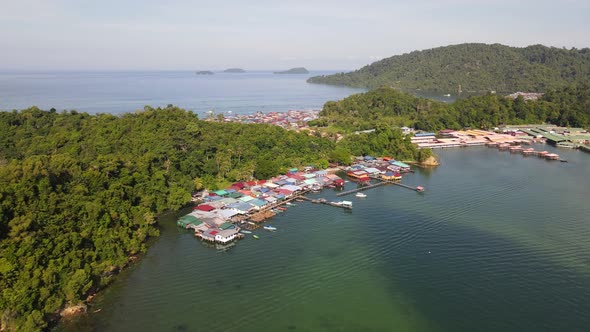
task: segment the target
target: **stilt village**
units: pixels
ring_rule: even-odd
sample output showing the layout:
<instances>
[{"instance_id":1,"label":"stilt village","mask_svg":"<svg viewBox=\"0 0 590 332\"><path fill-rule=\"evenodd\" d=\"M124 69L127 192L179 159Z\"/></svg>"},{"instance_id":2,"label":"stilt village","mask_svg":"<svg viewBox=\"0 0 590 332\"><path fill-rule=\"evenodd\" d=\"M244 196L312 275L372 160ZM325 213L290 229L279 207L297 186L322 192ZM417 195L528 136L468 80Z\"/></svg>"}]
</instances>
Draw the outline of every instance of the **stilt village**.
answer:
<instances>
[{"instance_id":1,"label":"stilt village","mask_svg":"<svg viewBox=\"0 0 590 332\"><path fill-rule=\"evenodd\" d=\"M251 232L261 227L268 231L276 231L276 227L264 224L267 220L300 203L304 204L308 202L352 211L353 202L348 200L330 201L324 198L309 198L307 194L318 193L328 189L339 191L335 197L340 197L353 194L360 199L367 196L362 192L383 185L394 185L421 193L425 190L422 186L413 187L401 183L402 177L413 172L409 164L387 157L364 156L355 158L355 162L350 166L336 166L323 170L316 169L312 166L290 169L286 174L265 180L238 182L223 190L201 192L194 200L196 205L192 212L178 219L177 226L194 231L195 236L206 242L223 245L250 235L256 240L260 236ZM437 134L431 133L413 133L412 141L419 148L439 149L485 145L525 156L537 156L543 159L565 161L556 154L524 147L533 143L546 142L561 147L575 147L567 140L578 139L575 148L587 148L590 137L586 132L575 135L558 134L545 128L533 127L525 128L509 128L502 133L479 130L469 130L463 131L443 130ZM358 187L350 190L344 190L345 182L356 182Z\"/></svg>"}]
</instances>

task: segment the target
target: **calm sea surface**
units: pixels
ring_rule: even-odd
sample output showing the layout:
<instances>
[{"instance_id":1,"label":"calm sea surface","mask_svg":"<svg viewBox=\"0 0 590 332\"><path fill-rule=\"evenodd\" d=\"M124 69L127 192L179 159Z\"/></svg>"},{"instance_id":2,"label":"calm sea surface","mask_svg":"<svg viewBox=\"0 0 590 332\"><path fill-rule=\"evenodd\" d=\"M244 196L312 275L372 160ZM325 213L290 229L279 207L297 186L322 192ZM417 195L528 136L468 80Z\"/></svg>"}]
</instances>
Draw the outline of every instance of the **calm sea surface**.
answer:
<instances>
[{"instance_id":1,"label":"calm sea surface","mask_svg":"<svg viewBox=\"0 0 590 332\"><path fill-rule=\"evenodd\" d=\"M276 75L269 71L249 72L242 74L218 73L211 75L197 75L192 71L110 72L100 72L0 72L0 110L24 109L34 105L42 109L75 110L91 113L111 113L116 114L135 111L149 105L155 107L171 104L202 114L213 109L217 113L249 114L257 112L286 111L293 109L320 109L326 101L341 99L351 94L365 90L305 83L310 76L334 73L323 71L292 75Z\"/></svg>"},{"instance_id":2,"label":"calm sea surface","mask_svg":"<svg viewBox=\"0 0 590 332\"><path fill-rule=\"evenodd\" d=\"M300 202L268 222L278 228L278 232L255 231L261 239L247 238L226 249L204 245L189 232L175 227L175 218L183 212L164 216L160 221L162 231L140 263L122 273L113 285L100 294L90 308L90 314L59 326L58 331L478 331L587 331L590 324L590 190L590 154L544 146L535 147L558 152L568 163L552 162L482 147L438 151L442 166L431 170L419 170L404 177L404 184L425 186L426 192L421 194L396 186L383 186L368 190L365 200L349 196L355 205L352 211ZM314 195L336 199L332 190Z\"/></svg>"}]
</instances>

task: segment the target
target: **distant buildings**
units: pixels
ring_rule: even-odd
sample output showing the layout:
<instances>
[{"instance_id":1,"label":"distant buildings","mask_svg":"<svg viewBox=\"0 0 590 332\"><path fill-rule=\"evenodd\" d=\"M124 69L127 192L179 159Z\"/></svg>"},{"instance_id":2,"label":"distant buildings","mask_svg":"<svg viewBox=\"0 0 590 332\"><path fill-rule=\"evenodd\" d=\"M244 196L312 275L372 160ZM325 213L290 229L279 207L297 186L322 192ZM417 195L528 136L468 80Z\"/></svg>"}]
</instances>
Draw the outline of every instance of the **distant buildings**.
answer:
<instances>
[{"instance_id":1,"label":"distant buildings","mask_svg":"<svg viewBox=\"0 0 590 332\"><path fill-rule=\"evenodd\" d=\"M244 115L228 115L223 117L224 122L255 123L276 125L288 129L298 130L308 128L307 123L318 118L320 110L290 110L287 112L267 112L269 113L258 112L254 114ZM209 121L218 120L216 119L205 119Z\"/></svg>"},{"instance_id":2,"label":"distant buildings","mask_svg":"<svg viewBox=\"0 0 590 332\"><path fill-rule=\"evenodd\" d=\"M523 92L518 92L505 96L508 98L515 99L519 97L520 96L522 96L524 100L533 100L535 101L542 97L545 94L541 93Z\"/></svg>"}]
</instances>

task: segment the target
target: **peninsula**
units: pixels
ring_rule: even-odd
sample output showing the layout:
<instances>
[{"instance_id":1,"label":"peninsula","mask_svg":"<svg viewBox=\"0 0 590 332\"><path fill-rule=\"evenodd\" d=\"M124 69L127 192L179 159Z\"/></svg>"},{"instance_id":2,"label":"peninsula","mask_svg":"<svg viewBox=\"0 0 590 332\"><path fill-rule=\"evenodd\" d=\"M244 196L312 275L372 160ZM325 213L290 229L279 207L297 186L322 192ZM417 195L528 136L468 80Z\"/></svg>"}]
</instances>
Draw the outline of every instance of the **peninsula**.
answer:
<instances>
[{"instance_id":1,"label":"peninsula","mask_svg":"<svg viewBox=\"0 0 590 332\"><path fill-rule=\"evenodd\" d=\"M225 73L245 73L246 71L244 69L238 68L229 68L222 71Z\"/></svg>"},{"instance_id":2,"label":"peninsula","mask_svg":"<svg viewBox=\"0 0 590 332\"><path fill-rule=\"evenodd\" d=\"M377 88L383 86L391 86L404 91L410 92L418 90L437 92L445 94L466 93L472 94L500 93L505 94L517 91L542 92L562 88L573 83L581 83L587 81L590 74L590 54L587 49L566 49L536 45L521 48L495 44L466 43L412 52L383 59L351 72L309 78L308 83L314 83L369 88Z\"/></svg>"},{"instance_id":3,"label":"peninsula","mask_svg":"<svg viewBox=\"0 0 590 332\"><path fill-rule=\"evenodd\" d=\"M306 68L302 67L295 67L297 68L292 68L288 70L284 71L277 71L273 73L275 74L308 74L309 72Z\"/></svg>"}]
</instances>

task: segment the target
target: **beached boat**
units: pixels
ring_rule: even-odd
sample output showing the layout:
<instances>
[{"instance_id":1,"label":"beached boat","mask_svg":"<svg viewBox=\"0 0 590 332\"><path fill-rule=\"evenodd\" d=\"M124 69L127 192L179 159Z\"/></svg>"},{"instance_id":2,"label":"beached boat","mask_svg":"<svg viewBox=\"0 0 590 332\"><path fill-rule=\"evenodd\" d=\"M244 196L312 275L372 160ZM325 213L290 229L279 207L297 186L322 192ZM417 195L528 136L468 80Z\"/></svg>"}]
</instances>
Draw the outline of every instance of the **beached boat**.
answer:
<instances>
[{"instance_id":1,"label":"beached boat","mask_svg":"<svg viewBox=\"0 0 590 332\"><path fill-rule=\"evenodd\" d=\"M259 239L259 236L255 234L253 236L254 239Z\"/></svg>"},{"instance_id":2,"label":"beached boat","mask_svg":"<svg viewBox=\"0 0 590 332\"><path fill-rule=\"evenodd\" d=\"M276 228L277 227L267 226L262 227L266 230L270 231L274 231L278 229Z\"/></svg>"},{"instance_id":3,"label":"beached boat","mask_svg":"<svg viewBox=\"0 0 590 332\"><path fill-rule=\"evenodd\" d=\"M367 195L361 192L357 192L355 196L360 198L364 198L368 196Z\"/></svg>"},{"instance_id":4,"label":"beached boat","mask_svg":"<svg viewBox=\"0 0 590 332\"><path fill-rule=\"evenodd\" d=\"M246 230L241 230L240 232L244 234L250 234L253 232Z\"/></svg>"}]
</instances>

